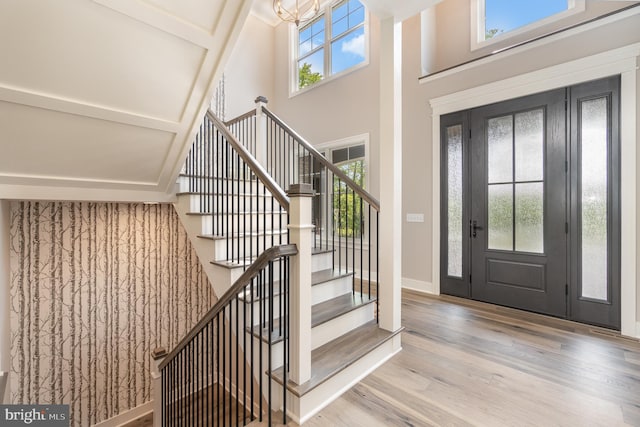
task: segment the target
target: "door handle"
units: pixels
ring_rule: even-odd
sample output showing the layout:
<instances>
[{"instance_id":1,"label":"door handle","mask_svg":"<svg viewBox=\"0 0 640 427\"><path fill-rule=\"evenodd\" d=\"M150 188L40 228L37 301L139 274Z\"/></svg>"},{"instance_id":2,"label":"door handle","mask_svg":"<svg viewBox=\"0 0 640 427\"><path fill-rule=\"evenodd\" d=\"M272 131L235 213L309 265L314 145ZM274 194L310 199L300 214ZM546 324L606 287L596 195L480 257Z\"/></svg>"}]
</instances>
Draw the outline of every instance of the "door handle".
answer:
<instances>
[{"instance_id":1,"label":"door handle","mask_svg":"<svg viewBox=\"0 0 640 427\"><path fill-rule=\"evenodd\" d=\"M483 230L483 227L477 225L477 220L472 220L474 221L470 221L470 233L471 237L476 238L477 236L477 231L479 230Z\"/></svg>"}]
</instances>

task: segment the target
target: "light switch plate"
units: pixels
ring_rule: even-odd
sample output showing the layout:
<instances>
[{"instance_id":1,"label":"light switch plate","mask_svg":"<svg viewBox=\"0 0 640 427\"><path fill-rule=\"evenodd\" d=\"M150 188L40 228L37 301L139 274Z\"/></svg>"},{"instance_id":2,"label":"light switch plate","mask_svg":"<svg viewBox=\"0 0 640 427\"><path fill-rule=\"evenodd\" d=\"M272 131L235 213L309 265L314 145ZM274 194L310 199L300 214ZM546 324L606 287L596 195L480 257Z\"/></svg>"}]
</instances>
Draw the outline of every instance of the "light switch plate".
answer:
<instances>
[{"instance_id":1,"label":"light switch plate","mask_svg":"<svg viewBox=\"0 0 640 427\"><path fill-rule=\"evenodd\" d=\"M406 218L407 222L418 223L423 223L424 221L424 214L407 214Z\"/></svg>"}]
</instances>

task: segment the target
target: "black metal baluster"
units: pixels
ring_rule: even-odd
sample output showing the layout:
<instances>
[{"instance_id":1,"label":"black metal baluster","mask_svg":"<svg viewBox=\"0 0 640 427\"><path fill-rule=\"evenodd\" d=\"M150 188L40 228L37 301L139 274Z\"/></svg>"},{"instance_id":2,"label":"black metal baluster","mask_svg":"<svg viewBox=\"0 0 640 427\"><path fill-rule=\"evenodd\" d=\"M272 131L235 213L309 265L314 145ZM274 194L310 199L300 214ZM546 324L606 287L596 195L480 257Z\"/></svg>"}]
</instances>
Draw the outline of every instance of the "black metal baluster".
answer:
<instances>
[{"instance_id":1,"label":"black metal baluster","mask_svg":"<svg viewBox=\"0 0 640 427\"><path fill-rule=\"evenodd\" d=\"M379 218L379 214L380 213L376 212L376 294L377 298L376 305L376 320L379 324L379 315L380 297L380 293L379 288L380 290L379 275Z\"/></svg>"},{"instance_id":2,"label":"black metal baluster","mask_svg":"<svg viewBox=\"0 0 640 427\"><path fill-rule=\"evenodd\" d=\"M250 357L252 369L250 377L251 407L250 411L251 419L252 421L254 418L254 390L253 371L255 370L254 363L254 344L255 340L254 317L254 308L255 298L254 300L255 293L254 286L256 279L252 278L250 284L251 309L250 316L250 326L252 334L251 337L250 349L251 359Z\"/></svg>"},{"instance_id":3,"label":"black metal baluster","mask_svg":"<svg viewBox=\"0 0 640 427\"><path fill-rule=\"evenodd\" d=\"M195 415L195 411L194 390L195 392L194 386L195 382L194 367L193 359L194 351L194 342L192 341L188 347L189 349L187 353L188 373L189 376L190 392L186 398L188 402L189 408L190 420L193 420Z\"/></svg>"},{"instance_id":4,"label":"black metal baluster","mask_svg":"<svg viewBox=\"0 0 640 427\"><path fill-rule=\"evenodd\" d=\"M264 305L264 293L261 292L259 296L259 317L260 321L259 326L259 367L258 371L259 379L259 396L263 395L262 394L263 386L263 353L262 336L264 329L264 317L263 313ZM262 422L263 407L262 402L263 399L260 396L259 401L259 421ZM258 276L258 285L259 289L262 289L263 279L263 274L261 271ZM268 327L267 330L268 333Z\"/></svg>"},{"instance_id":5,"label":"black metal baluster","mask_svg":"<svg viewBox=\"0 0 640 427\"><path fill-rule=\"evenodd\" d=\"M182 425L182 421L186 416L186 411L184 394L186 386L185 381L185 357L184 353L180 353L180 387L179 392L180 412L178 416L178 425Z\"/></svg>"},{"instance_id":6,"label":"black metal baluster","mask_svg":"<svg viewBox=\"0 0 640 427\"><path fill-rule=\"evenodd\" d=\"M274 317L273 285L273 261L269 261L267 270L269 287L269 306L271 327L268 336L268 385L267 383L268 391L268 426L272 425L272 349L272 337L273 333L275 316Z\"/></svg>"},{"instance_id":7,"label":"black metal baluster","mask_svg":"<svg viewBox=\"0 0 640 427\"><path fill-rule=\"evenodd\" d=\"M240 171L240 157L236 152L236 167L237 179L235 188L236 192L235 202L236 206L236 210L233 212L237 212L236 219L236 226L239 237L240 235L240 214L241 216L240 207L240 178L241 180ZM237 242L236 249L236 253L239 264L241 262L240 243L240 237ZM246 235L242 238L246 240ZM246 269L245 265L242 269Z\"/></svg>"},{"instance_id":8,"label":"black metal baluster","mask_svg":"<svg viewBox=\"0 0 640 427\"><path fill-rule=\"evenodd\" d=\"M236 354L235 367L236 374L235 378L236 390L236 426L239 425L240 396L239 394L240 390L239 385L239 371L240 367L239 362L239 341L238 334L240 334L239 325L239 299L237 295L235 298L235 321L236 331L235 350Z\"/></svg>"},{"instance_id":9,"label":"black metal baluster","mask_svg":"<svg viewBox=\"0 0 640 427\"><path fill-rule=\"evenodd\" d=\"M251 254L247 254L247 240L250 236L249 232L253 230L253 213L250 209L247 214L246 204L247 196L246 184L248 177L248 165L243 161L242 163L243 167L242 171L243 179L242 196L243 206L243 210L245 213L243 217L243 232L245 236L243 240L243 256L246 260L244 269L246 270L249 262L252 258ZM249 220L250 226L247 230L247 215L249 215Z\"/></svg>"},{"instance_id":10,"label":"black metal baluster","mask_svg":"<svg viewBox=\"0 0 640 427\"><path fill-rule=\"evenodd\" d=\"M355 250L356 252L355 243L355 205L356 197L355 190L352 190L351 209L352 218L352 222L351 226L352 230L351 235L352 233L352 248L351 253L352 257L353 279L353 285L355 291L355 276L356 272L355 259ZM347 218L348 220L348 215Z\"/></svg>"},{"instance_id":11,"label":"black metal baluster","mask_svg":"<svg viewBox=\"0 0 640 427\"><path fill-rule=\"evenodd\" d=\"M283 424L286 425L287 413L287 400L286 400L288 377L290 358L289 336L290 330L290 302L289 297L290 293L289 260L288 256L281 259L284 264L284 276L281 272L281 281L285 280L284 296L280 297L285 299L283 324L285 328L283 346L284 357L283 358Z\"/></svg>"},{"instance_id":12,"label":"black metal baluster","mask_svg":"<svg viewBox=\"0 0 640 427\"><path fill-rule=\"evenodd\" d=\"M222 399L220 382L223 381L223 376L221 372L222 367L220 354L222 345L221 341L222 335L222 331L220 327L220 320L221 316L219 313L216 319L216 339L217 343L216 348L216 369L217 373L216 378L216 386L214 390L216 399L216 410L214 413L214 417L217 421L219 426L223 426L221 419L220 419L222 412L220 409Z\"/></svg>"},{"instance_id":13,"label":"black metal baluster","mask_svg":"<svg viewBox=\"0 0 640 427\"><path fill-rule=\"evenodd\" d=\"M194 381L194 393L192 399L194 402L194 415L195 415L193 419L198 426L198 422L200 410L200 401L199 397L200 385L199 378L200 376L198 371L199 371L198 357L200 348L199 349L199 344L198 335L193 340L195 351L193 355L194 361L192 364L192 369L194 372L193 383Z\"/></svg>"},{"instance_id":14,"label":"black metal baluster","mask_svg":"<svg viewBox=\"0 0 640 427\"><path fill-rule=\"evenodd\" d=\"M342 252L341 242L342 232L342 222L343 218L342 207L342 193L341 195L342 187L342 183L340 179L338 179L338 262L339 272L342 273L342 256L341 258Z\"/></svg>"},{"instance_id":15,"label":"black metal baluster","mask_svg":"<svg viewBox=\"0 0 640 427\"><path fill-rule=\"evenodd\" d=\"M210 201L211 185L212 173L212 169L210 161L211 144L210 137L210 122L206 116L203 122L202 137L204 146L203 149L203 154L205 166L206 173L205 190L203 194L204 212L211 212Z\"/></svg>"},{"instance_id":16,"label":"black metal baluster","mask_svg":"<svg viewBox=\"0 0 640 427\"><path fill-rule=\"evenodd\" d=\"M204 422L207 426L210 422L210 400L211 382L210 363L211 359L210 354L210 345L212 344L211 329L211 322L206 326L204 334L206 338L204 339L205 347L204 355L205 365L205 376L206 398L205 403Z\"/></svg>"},{"instance_id":17,"label":"black metal baluster","mask_svg":"<svg viewBox=\"0 0 640 427\"><path fill-rule=\"evenodd\" d=\"M243 352L246 359L247 349L247 309L248 297L247 292L248 286L244 288L243 309L242 336L243 334ZM246 425L246 421L247 405L246 407L247 399L247 370L246 363L243 362L243 388L242 386L243 394L243 425ZM252 360L249 362L252 363Z\"/></svg>"}]
</instances>

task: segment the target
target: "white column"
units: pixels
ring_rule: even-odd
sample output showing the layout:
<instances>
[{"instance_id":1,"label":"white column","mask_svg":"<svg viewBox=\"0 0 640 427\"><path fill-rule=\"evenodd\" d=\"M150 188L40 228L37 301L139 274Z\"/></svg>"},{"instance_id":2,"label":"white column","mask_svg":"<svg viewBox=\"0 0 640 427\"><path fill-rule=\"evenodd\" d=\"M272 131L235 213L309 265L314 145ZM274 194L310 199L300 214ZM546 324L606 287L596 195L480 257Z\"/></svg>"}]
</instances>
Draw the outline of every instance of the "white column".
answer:
<instances>
[{"instance_id":1,"label":"white column","mask_svg":"<svg viewBox=\"0 0 640 427\"><path fill-rule=\"evenodd\" d=\"M380 73L380 187L380 229L379 244L380 258L378 267L380 282L378 291L380 303L379 321L381 328L391 331L397 330L401 325L401 267L402 247L401 243L402 233L402 64L402 24L391 17L381 20Z\"/></svg>"},{"instance_id":2,"label":"white column","mask_svg":"<svg viewBox=\"0 0 640 427\"><path fill-rule=\"evenodd\" d=\"M421 75L424 76L435 71L436 38L436 21L435 6L433 6L421 12Z\"/></svg>"},{"instance_id":3,"label":"white column","mask_svg":"<svg viewBox=\"0 0 640 427\"><path fill-rule=\"evenodd\" d=\"M293 184L288 191L290 202L289 217L290 243L295 244L299 253L291 258L290 266L291 270L290 295L290 376L291 380L298 384L302 384L309 380L311 375L311 256L313 234L312 213L312 202L313 190L311 184Z\"/></svg>"},{"instance_id":4,"label":"white column","mask_svg":"<svg viewBox=\"0 0 640 427\"><path fill-rule=\"evenodd\" d=\"M7 376L10 371L10 363L11 359L10 350L10 280L10 257L9 252L11 203L6 200L0 201L0 372L7 373L0 378L0 404L3 404L3 392L4 394L4 402L9 402L9 388L7 383L8 379Z\"/></svg>"},{"instance_id":5,"label":"white column","mask_svg":"<svg viewBox=\"0 0 640 427\"><path fill-rule=\"evenodd\" d=\"M266 164L267 156L266 152L267 146L267 118L262 109L268 102L267 98L263 96L260 96L255 99L256 107L256 150L255 157L262 166L267 170L267 162Z\"/></svg>"}]
</instances>

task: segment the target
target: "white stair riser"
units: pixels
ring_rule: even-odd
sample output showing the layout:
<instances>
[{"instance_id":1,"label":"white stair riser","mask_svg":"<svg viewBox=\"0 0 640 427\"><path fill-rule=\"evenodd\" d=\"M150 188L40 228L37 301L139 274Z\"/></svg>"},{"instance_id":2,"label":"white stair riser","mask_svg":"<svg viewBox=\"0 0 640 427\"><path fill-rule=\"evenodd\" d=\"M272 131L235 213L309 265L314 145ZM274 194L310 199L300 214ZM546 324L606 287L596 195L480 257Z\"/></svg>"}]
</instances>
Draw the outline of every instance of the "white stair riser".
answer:
<instances>
[{"instance_id":1,"label":"white stair riser","mask_svg":"<svg viewBox=\"0 0 640 427\"><path fill-rule=\"evenodd\" d=\"M338 278L319 284L312 286L312 305L332 299L342 295L348 294L352 292L352 275ZM277 281L273 286L275 311L277 315L279 315L280 299L280 285ZM254 307L254 325L259 321L258 315L259 307L259 303L257 295L253 303ZM278 279L279 271L276 267L274 274L274 279ZM249 296L244 302L247 307L251 304Z\"/></svg>"},{"instance_id":2,"label":"white stair riser","mask_svg":"<svg viewBox=\"0 0 640 427\"><path fill-rule=\"evenodd\" d=\"M281 213L263 213L233 214L195 215L201 219L202 229L201 234L206 235L212 235L214 230L214 223L217 229L221 227L228 230L228 234L241 233L247 231L252 232L276 229L286 229L287 225L287 215L285 211Z\"/></svg>"},{"instance_id":3,"label":"white stair riser","mask_svg":"<svg viewBox=\"0 0 640 427\"><path fill-rule=\"evenodd\" d=\"M225 261L231 258L237 258L237 252L240 251L240 258L251 257L256 257L270 247L286 243L286 236L284 236L281 244L280 241L280 235L275 235L272 243L271 235L267 237L265 242L263 236L241 237L237 237L231 238L227 243L227 239L218 239L212 240L214 243L214 249L211 256L214 261ZM229 257L226 255L229 250Z\"/></svg>"},{"instance_id":4,"label":"white stair riser","mask_svg":"<svg viewBox=\"0 0 640 427\"><path fill-rule=\"evenodd\" d=\"M178 178L178 190L182 193L197 193L201 192L229 194L234 193L251 193L256 192L270 194L263 184L254 180L250 181L227 179L217 179L195 178L193 179L183 176Z\"/></svg>"},{"instance_id":5,"label":"white stair riser","mask_svg":"<svg viewBox=\"0 0 640 427\"><path fill-rule=\"evenodd\" d=\"M333 252L320 252L322 253L313 254L312 259L312 272L323 271L321 270L331 269L333 266Z\"/></svg>"},{"instance_id":6,"label":"white stair riser","mask_svg":"<svg viewBox=\"0 0 640 427\"><path fill-rule=\"evenodd\" d=\"M261 323L260 310L260 301L257 297L253 297L255 298L253 303L249 301L242 304L243 308L246 312L247 324L252 324L250 325L255 326ZM280 304L281 300L280 295L273 295L273 311L276 318L280 316L281 308ZM263 302L262 311L267 314L267 317L270 317L269 312L269 305L270 303L268 298L265 298ZM250 315L253 310L253 319ZM244 312L239 315L244 316Z\"/></svg>"},{"instance_id":7,"label":"white stair riser","mask_svg":"<svg viewBox=\"0 0 640 427\"><path fill-rule=\"evenodd\" d=\"M345 276L328 281L323 283L317 284L312 287L312 305L314 305L337 297L352 292L353 281L352 276Z\"/></svg>"},{"instance_id":8,"label":"white stair riser","mask_svg":"<svg viewBox=\"0 0 640 427\"><path fill-rule=\"evenodd\" d=\"M272 388L272 396L274 408L280 408L282 405L282 388L278 394L274 394L277 388L275 384L268 375L269 358L268 345L261 340L251 335L253 340L253 358L251 358L251 348L248 340L245 352L245 356L247 360L251 360L254 372L258 373L260 362L262 362L262 396L268 396L270 383ZM272 370L275 370L283 365L283 341L272 344L271 363ZM259 386L259 378L255 378L256 382L256 386ZM262 344L262 355L259 351Z\"/></svg>"},{"instance_id":9,"label":"white stair riser","mask_svg":"<svg viewBox=\"0 0 640 427\"><path fill-rule=\"evenodd\" d=\"M259 345L263 345L262 352L262 363L263 371L267 370L269 365L268 363L269 359L268 348L268 344L265 342L252 335L253 343L254 346L253 353L255 366L257 367L260 362L260 350ZM280 368L283 364L283 340L272 344L271 365L273 370ZM251 348L249 343L249 339L247 339L247 350L246 348L247 359L249 359L251 355ZM268 384L268 381L264 382Z\"/></svg>"},{"instance_id":10,"label":"white stair riser","mask_svg":"<svg viewBox=\"0 0 640 427\"><path fill-rule=\"evenodd\" d=\"M251 194L237 194L230 197L222 197L215 195L201 196L197 194L185 194L184 197L188 197L190 202L189 207L189 212L210 212L213 210L219 210L218 207L227 206L232 207L227 211L255 211L259 212L277 210L279 206L278 202L270 195L264 196L260 195L258 196Z\"/></svg>"},{"instance_id":11,"label":"white stair riser","mask_svg":"<svg viewBox=\"0 0 640 427\"><path fill-rule=\"evenodd\" d=\"M374 319L374 312L375 304L373 303L361 306L356 309L342 315L320 325L313 327L311 338L312 349L315 349L370 321Z\"/></svg>"}]
</instances>

